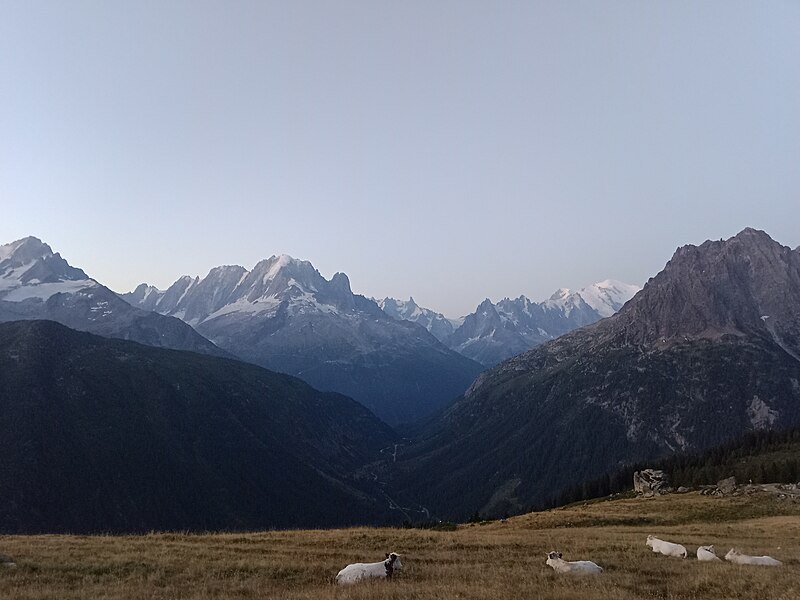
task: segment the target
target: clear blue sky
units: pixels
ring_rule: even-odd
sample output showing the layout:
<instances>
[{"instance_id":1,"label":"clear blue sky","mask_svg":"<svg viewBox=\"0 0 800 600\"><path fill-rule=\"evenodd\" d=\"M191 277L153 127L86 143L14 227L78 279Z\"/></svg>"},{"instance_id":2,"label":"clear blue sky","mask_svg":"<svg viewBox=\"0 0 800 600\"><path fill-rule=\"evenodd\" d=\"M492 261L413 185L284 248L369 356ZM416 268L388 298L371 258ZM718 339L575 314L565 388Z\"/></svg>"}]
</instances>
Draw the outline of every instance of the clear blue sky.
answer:
<instances>
[{"instance_id":1,"label":"clear blue sky","mask_svg":"<svg viewBox=\"0 0 800 600\"><path fill-rule=\"evenodd\" d=\"M746 226L761 228L792 248L800 241L800 2L670 1L587 2L347 1L216 2L0 0L0 242L35 234L100 281L122 292L145 280L164 288L182 274L202 274L219 263L247 266L278 252L311 260L325 276L346 271L355 290L366 295L408 297L453 316L471 311L481 299L524 294L540 300L561 286L578 287L609 277L640 284L660 269L678 245L731 236Z\"/></svg>"}]
</instances>

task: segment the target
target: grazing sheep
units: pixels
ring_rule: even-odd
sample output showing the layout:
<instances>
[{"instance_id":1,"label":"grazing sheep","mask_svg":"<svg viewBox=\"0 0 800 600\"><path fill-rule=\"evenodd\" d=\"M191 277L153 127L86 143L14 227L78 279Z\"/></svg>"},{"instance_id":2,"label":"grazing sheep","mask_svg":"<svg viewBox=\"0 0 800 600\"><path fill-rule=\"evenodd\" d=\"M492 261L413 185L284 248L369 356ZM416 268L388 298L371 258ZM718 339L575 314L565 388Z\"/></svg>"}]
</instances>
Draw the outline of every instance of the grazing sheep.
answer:
<instances>
[{"instance_id":1,"label":"grazing sheep","mask_svg":"<svg viewBox=\"0 0 800 600\"><path fill-rule=\"evenodd\" d=\"M710 562L722 560L716 555L714 545L710 545L708 546L699 546L696 552L698 561L708 561Z\"/></svg>"},{"instance_id":2,"label":"grazing sheep","mask_svg":"<svg viewBox=\"0 0 800 600\"><path fill-rule=\"evenodd\" d=\"M769 556L752 556L743 554L733 548L726 554L725 559L736 564L745 565L777 566L782 565L782 562Z\"/></svg>"},{"instance_id":3,"label":"grazing sheep","mask_svg":"<svg viewBox=\"0 0 800 600\"><path fill-rule=\"evenodd\" d=\"M0 553L0 566L4 567L13 568L17 566L13 559L10 556Z\"/></svg>"},{"instance_id":4,"label":"grazing sheep","mask_svg":"<svg viewBox=\"0 0 800 600\"><path fill-rule=\"evenodd\" d=\"M336 584L352 584L364 579L373 578L383 578L390 579L395 571L400 570L402 566L399 555L393 552L387 553L384 561L372 563L356 563L348 565L337 574L336 579Z\"/></svg>"},{"instance_id":5,"label":"grazing sheep","mask_svg":"<svg viewBox=\"0 0 800 600\"><path fill-rule=\"evenodd\" d=\"M685 558L687 557L687 549L682 545L673 543L656 538L651 535L647 535L646 545L651 547L653 552L664 554L664 555Z\"/></svg>"},{"instance_id":6,"label":"grazing sheep","mask_svg":"<svg viewBox=\"0 0 800 600\"><path fill-rule=\"evenodd\" d=\"M563 561L561 552L554 551L547 554L546 564L552 567L558 573L565 573L582 575L587 574L595 574L602 573L604 569L591 561Z\"/></svg>"}]
</instances>

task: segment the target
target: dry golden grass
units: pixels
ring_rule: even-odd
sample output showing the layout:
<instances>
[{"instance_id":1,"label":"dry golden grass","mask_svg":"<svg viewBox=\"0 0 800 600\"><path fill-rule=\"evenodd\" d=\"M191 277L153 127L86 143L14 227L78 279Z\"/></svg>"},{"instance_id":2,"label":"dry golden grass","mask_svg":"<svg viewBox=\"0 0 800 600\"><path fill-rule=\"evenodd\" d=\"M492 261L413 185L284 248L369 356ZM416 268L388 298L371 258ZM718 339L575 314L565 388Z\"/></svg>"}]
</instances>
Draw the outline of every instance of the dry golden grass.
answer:
<instances>
[{"instance_id":1,"label":"dry golden grass","mask_svg":"<svg viewBox=\"0 0 800 600\"><path fill-rule=\"evenodd\" d=\"M645 500L627 499L583 504L483 525L466 525L449 532L376 528L202 535L156 534L141 536L8 536L0 538L0 551L14 556L20 567L0 570L0 599L230 599L247 598L316 599L565 599L604 600L696 598L794 600L800 598L800 504L764 494L749 497L717 498L689 494ZM334 574L349 562L378 560L391 549L404 554L404 569L392 582L376 581L343 588L332 585ZM714 543L722 555L733 545L751 554L770 554L784 561L784 567L774 568L698 563L692 556L697 545ZM592 559L607 570L600 576L577 578L556 574L544 564L546 551L559 548L567 560ZM655 555L643 543L648 532L686 545L692 557L684 560Z\"/></svg>"}]
</instances>

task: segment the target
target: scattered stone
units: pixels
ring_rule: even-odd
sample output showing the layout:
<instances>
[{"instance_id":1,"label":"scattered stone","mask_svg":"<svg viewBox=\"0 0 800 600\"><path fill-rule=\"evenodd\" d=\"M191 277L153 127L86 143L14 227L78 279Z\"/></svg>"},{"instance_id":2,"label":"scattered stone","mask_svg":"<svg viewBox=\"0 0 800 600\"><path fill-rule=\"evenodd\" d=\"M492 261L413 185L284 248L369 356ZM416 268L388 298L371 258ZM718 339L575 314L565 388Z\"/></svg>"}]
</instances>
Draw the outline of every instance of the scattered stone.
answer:
<instances>
[{"instance_id":1,"label":"scattered stone","mask_svg":"<svg viewBox=\"0 0 800 600\"><path fill-rule=\"evenodd\" d=\"M667 493L671 490L668 485L668 477L664 471L651 469L646 469L634 472L633 480L634 492L645 497L651 497Z\"/></svg>"},{"instance_id":2,"label":"scattered stone","mask_svg":"<svg viewBox=\"0 0 800 600\"><path fill-rule=\"evenodd\" d=\"M677 493L686 493L690 491L690 488L683 486L681 486L676 489Z\"/></svg>"}]
</instances>

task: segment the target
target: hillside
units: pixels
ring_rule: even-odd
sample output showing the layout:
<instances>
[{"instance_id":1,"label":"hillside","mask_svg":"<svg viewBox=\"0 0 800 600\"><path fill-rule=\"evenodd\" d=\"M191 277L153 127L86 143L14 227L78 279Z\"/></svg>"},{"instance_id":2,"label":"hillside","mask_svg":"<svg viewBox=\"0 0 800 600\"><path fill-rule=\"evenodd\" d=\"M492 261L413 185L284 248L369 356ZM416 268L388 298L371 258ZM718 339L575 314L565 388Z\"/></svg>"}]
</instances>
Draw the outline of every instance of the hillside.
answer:
<instances>
[{"instance_id":1,"label":"hillside","mask_svg":"<svg viewBox=\"0 0 800 600\"><path fill-rule=\"evenodd\" d=\"M518 513L547 501L571 485L599 477L622 466L681 452L698 452L754 430L800 425L800 254L772 240L766 233L747 229L730 239L679 248L662 271L614 316L568 334L483 372L462 398L432 421L401 455L393 469L395 488L409 504L418 503L439 515L463 519L477 511L486 514Z\"/></svg>"},{"instance_id":2,"label":"hillside","mask_svg":"<svg viewBox=\"0 0 800 600\"><path fill-rule=\"evenodd\" d=\"M759 599L789 600L800 596L800 549L795 542L800 536L800 504L761 494L727 499L688 494L649 499L630 499L585 503L497 522L459 526L455 531L382 528L194 535L158 534L130 537L100 536L6 536L0 539L0 551L14 557L20 567L0 570L0 596L22 600L75 600L91 597L119 600L134 598L181 598L187 600L278 598L285 600L318 600L323 598L440 600L444 599L485 600L489 598L546 598L550 600L639 600L643 598L752 600ZM391 582L379 581L341 589L331 585L336 572L350 562L379 560L388 551L401 552L404 567ZM769 554L785 562L780 568L742 567L726 563L698 563L693 555L697 545L714 544L721 555L733 546L754 554ZM606 571L598 577L574 578L556 575L545 563L545 552L560 550L567 559L590 559L600 564ZM692 556L685 561L653 554L644 542L648 533L685 544Z\"/></svg>"},{"instance_id":3,"label":"hillside","mask_svg":"<svg viewBox=\"0 0 800 600\"><path fill-rule=\"evenodd\" d=\"M661 470L667 474L671 487L676 488L683 486L689 488L712 484L728 477L735 477L737 482L758 484L777 483L800 483L800 428L792 428L784 431L762 430L750 433L719 446L697 454L680 454L650 462L630 465L596 479L585 481L570 487L552 499L551 507L630 490L633 472L646 468Z\"/></svg>"},{"instance_id":4,"label":"hillside","mask_svg":"<svg viewBox=\"0 0 800 600\"><path fill-rule=\"evenodd\" d=\"M20 321L0 325L0 517L0 532L139 532L153 530L232 530L294 526L328 526L390 520L388 506L364 491L372 482L357 476L357 470L395 440L395 434L361 405L339 394L319 392L298 379L236 361L192 353L166 350L77 332L50 321Z\"/></svg>"}]
</instances>

